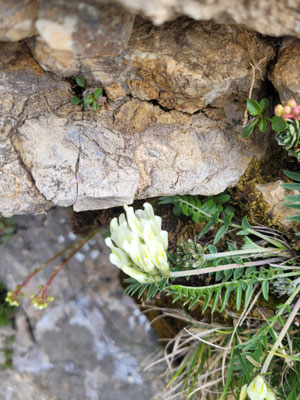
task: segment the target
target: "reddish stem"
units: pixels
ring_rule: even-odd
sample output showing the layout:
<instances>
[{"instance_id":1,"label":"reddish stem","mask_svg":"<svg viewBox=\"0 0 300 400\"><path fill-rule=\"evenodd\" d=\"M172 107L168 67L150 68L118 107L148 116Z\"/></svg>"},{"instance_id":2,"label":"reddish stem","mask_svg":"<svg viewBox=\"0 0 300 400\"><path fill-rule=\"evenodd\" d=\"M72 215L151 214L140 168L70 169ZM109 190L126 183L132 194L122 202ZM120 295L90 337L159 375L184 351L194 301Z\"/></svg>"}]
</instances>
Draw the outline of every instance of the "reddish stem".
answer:
<instances>
[{"instance_id":1,"label":"reddish stem","mask_svg":"<svg viewBox=\"0 0 300 400\"><path fill-rule=\"evenodd\" d=\"M91 233L91 234L81 241L74 251L59 265L55 268L55 270L51 275L48 281L42 288L39 293L35 298L42 298L46 300L49 297L45 294L55 278L58 274L67 264L70 260L84 245L87 242L98 232L96 231L95 231Z\"/></svg>"}]
</instances>

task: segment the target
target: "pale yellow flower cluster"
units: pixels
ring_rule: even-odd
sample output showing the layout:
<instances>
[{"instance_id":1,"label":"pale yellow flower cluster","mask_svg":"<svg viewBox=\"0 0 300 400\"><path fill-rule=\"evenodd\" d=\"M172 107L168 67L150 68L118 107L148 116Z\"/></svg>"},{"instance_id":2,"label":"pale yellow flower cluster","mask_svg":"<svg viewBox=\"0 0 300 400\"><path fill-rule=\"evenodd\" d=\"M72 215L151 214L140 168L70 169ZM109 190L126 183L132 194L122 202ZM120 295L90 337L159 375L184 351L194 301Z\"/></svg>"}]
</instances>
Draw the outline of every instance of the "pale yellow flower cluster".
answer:
<instances>
[{"instance_id":1,"label":"pale yellow flower cluster","mask_svg":"<svg viewBox=\"0 0 300 400\"><path fill-rule=\"evenodd\" d=\"M123 206L127 215L121 214L118 221L117 217L111 221L110 228L111 237L105 240L106 244L110 247L111 251L110 258L111 263L115 265L127 274L141 283L148 283L160 280L164 277L168 277L170 271L167 259L168 237L168 233L161 229L162 219L158 216L154 215L153 208L149 203L144 203L144 210L138 210L134 211L133 207Z\"/></svg>"},{"instance_id":2,"label":"pale yellow flower cluster","mask_svg":"<svg viewBox=\"0 0 300 400\"><path fill-rule=\"evenodd\" d=\"M275 394L274 393L270 387L266 384L262 376L258 375L252 381L249 385L245 384L242 388L239 398L239 400L245 400L247 397L247 395L250 400L276 400Z\"/></svg>"}]
</instances>

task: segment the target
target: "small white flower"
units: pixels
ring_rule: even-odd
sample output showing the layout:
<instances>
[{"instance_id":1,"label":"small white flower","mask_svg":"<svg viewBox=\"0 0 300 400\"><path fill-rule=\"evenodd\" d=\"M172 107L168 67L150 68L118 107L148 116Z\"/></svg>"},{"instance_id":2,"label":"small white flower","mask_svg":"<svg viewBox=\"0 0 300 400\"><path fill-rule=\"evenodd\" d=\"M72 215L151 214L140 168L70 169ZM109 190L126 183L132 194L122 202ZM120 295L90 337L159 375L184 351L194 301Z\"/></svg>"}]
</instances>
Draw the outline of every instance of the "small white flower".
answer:
<instances>
[{"instance_id":1,"label":"small white flower","mask_svg":"<svg viewBox=\"0 0 300 400\"><path fill-rule=\"evenodd\" d=\"M267 386L262 376L258 375L253 380L248 386L247 391L248 397L252 400L265 400L268 390Z\"/></svg>"},{"instance_id":2,"label":"small white flower","mask_svg":"<svg viewBox=\"0 0 300 400\"><path fill-rule=\"evenodd\" d=\"M144 210L140 210L134 211L133 207L123 206L127 215L121 214L119 220L115 217L110 224L111 238L106 239L105 242L111 249L110 261L130 276L142 283L153 282L169 275L169 265L167 260L168 232L161 230L162 221L160 217L155 215L152 206L148 203L144 203Z\"/></svg>"},{"instance_id":3,"label":"small white flower","mask_svg":"<svg viewBox=\"0 0 300 400\"><path fill-rule=\"evenodd\" d=\"M240 393L239 400L245 400L247 397L247 384L243 385L243 386Z\"/></svg>"},{"instance_id":4,"label":"small white flower","mask_svg":"<svg viewBox=\"0 0 300 400\"><path fill-rule=\"evenodd\" d=\"M276 400L276 397L273 391L269 388L268 389L268 390L265 400Z\"/></svg>"}]
</instances>

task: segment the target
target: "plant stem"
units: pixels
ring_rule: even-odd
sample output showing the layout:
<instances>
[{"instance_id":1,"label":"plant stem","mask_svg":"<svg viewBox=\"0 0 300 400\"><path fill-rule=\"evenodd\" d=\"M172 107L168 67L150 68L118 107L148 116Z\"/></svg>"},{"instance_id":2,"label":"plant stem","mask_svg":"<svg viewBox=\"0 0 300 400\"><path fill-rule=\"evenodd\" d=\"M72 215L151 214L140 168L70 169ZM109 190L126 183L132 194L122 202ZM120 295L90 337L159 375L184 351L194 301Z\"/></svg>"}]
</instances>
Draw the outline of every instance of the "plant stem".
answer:
<instances>
[{"instance_id":1,"label":"plant stem","mask_svg":"<svg viewBox=\"0 0 300 400\"><path fill-rule=\"evenodd\" d=\"M93 231L92 233L85 238L81 240L74 251L70 253L70 254L61 264L56 267L54 272L51 275L48 281L42 288L39 294L35 297L40 297L45 298L46 296L47 298L46 293L49 287L50 286L57 275L67 264L70 260L84 245L87 242L97 233L97 231Z\"/></svg>"},{"instance_id":2,"label":"plant stem","mask_svg":"<svg viewBox=\"0 0 300 400\"><path fill-rule=\"evenodd\" d=\"M293 310L289 316L278 337L272 348L269 353L263 365L261 370L261 374L265 374L266 373L268 369L274 354L273 354L281 344L281 343L289 328L298 312L300 308L300 296ZM288 304L289 305L299 292L300 290L300 286L298 286L294 293L293 293L287 301L283 306L277 315L281 314Z\"/></svg>"},{"instance_id":3,"label":"plant stem","mask_svg":"<svg viewBox=\"0 0 300 400\"><path fill-rule=\"evenodd\" d=\"M58 252L51 258L44 263L39 267L34 270L33 272L29 273L22 284L18 285L18 289L14 292L18 296L21 291L35 275L44 270L46 266L62 255L66 252L70 250L75 247L77 243L76 242Z\"/></svg>"},{"instance_id":4,"label":"plant stem","mask_svg":"<svg viewBox=\"0 0 300 400\"><path fill-rule=\"evenodd\" d=\"M236 264L238 263L222 265L219 266L206 268L189 270L181 271L176 271L170 272L170 278L175 278L194 275L199 275L226 270L231 269L242 268L261 265L268 264L272 262L278 262L282 261L282 258L270 258L270 259L254 261L252 262L247 262L243 264Z\"/></svg>"}]
</instances>

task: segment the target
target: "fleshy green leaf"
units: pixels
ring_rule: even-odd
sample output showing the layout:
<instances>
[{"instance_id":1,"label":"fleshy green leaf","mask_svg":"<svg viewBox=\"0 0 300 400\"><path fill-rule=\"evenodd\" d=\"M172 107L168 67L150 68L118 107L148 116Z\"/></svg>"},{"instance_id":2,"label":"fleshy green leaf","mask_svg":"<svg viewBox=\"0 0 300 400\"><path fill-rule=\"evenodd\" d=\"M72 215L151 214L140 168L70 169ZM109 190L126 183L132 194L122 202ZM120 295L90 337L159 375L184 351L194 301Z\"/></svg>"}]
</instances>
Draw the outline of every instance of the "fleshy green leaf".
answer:
<instances>
[{"instance_id":1,"label":"fleshy green leaf","mask_svg":"<svg viewBox=\"0 0 300 400\"><path fill-rule=\"evenodd\" d=\"M94 100L92 107L94 111L97 111L99 107L98 103L95 101Z\"/></svg>"},{"instance_id":2,"label":"fleshy green leaf","mask_svg":"<svg viewBox=\"0 0 300 400\"><path fill-rule=\"evenodd\" d=\"M264 98L260 100L259 104L261 108L261 112L262 112L269 106L269 102L268 99Z\"/></svg>"},{"instance_id":3,"label":"fleshy green leaf","mask_svg":"<svg viewBox=\"0 0 300 400\"><path fill-rule=\"evenodd\" d=\"M267 120L266 120L263 118L262 118L259 123L259 126L258 127L260 132L265 132L265 131L267 127Z\"/></svg>"},{"instance_id":4,"label":"fleshy green leaf","mask_svg":"<svg viewBox=\"0 0 300 400\"><path fill-rule=\"evenodd\" d=\"M259 120L259 118L256 118L254 121L242 129L242 137L245 138L249 137L252 132L254 129Z\"/></svg>"},{"instance_id":5,"label":"fleshy green leaf","mask_svg":"<svg viewBox=\"0 0 300 400\"><path fill-rule=\"evenodd\" d=\"M103 92L103 88L98 88L94 93L94 98L96 99L101 96L102 96Z\"/></svg>"},{"instance_id":6,"label":"fleshy green leaf","mask_svg":"<svg viewBox=\"0 0 300 400\"><path fill-rule=\"evenodd\" d=\"M282 119L281 117L275 116L271 119L272 127L272 128L275 132L279 133L287 129L288 127L287 122Z\"/></svg>"},{"instance_id":7,"label":"fleshy green leaf","mask_svg":"<svg viewBox=\"0 0 300 400\"><path fill-rule=\"evenodd\" d=\"M71 99L71 103L74 105L79 105L82 101L81 99L75 96L74 95Z\"/></svg>"},{"instance_id":8,"label":"fleshy green leaf","mask_svg":"<svg viewBox=\"0 0 300 400\"><path fill-rule=\"evenodd\" d=\"M84 99L84 103L86 104L90 104L93 103L94 100L92 95L90 94Z\"/></svg>"},{"instance_id":9,"label":"fleshy green leaf","mask_svg":"<svg viewBox=\"0 0 300 400\"><path fill-rule=\"evenodd\" d=\"M79 76L78 77L77 75L76 80L77 85L83 88L85 87L85 81L83 77Z\"/></svg>"},{"instance_id":10,"label":"fleshy green leaf","mask_svg":"<svg viewBox=\"0 0 300 400\"><path fill-rule=\"evenodd\" d=\"M247 104L247 109L250 115L255 116L261 114L262 110L262 108L259 103L252 99L248 98L247 101L246 106Z\"/></svg>"}]
</instances>

